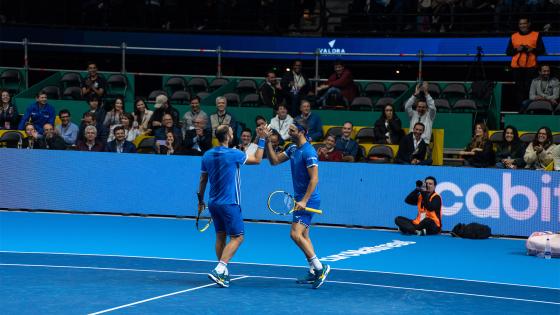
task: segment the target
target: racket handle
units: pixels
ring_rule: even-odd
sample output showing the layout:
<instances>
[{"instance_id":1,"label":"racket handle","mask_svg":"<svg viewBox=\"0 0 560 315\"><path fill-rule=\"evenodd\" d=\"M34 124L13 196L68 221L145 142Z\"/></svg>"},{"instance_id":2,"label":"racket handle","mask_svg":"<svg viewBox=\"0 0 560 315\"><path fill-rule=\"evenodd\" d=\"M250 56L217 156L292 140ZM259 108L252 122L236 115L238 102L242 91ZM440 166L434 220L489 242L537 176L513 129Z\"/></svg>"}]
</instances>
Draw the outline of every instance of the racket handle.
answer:
<instances>
[{"instance_id":1,"label":"racket handle","mask_svg":"<svg viewBox=\"0 0 560 315\"><path fill-rule=\"evenodd\" d=\"M322 214L322 210L312 208L306 207L305 210L306 211L315 213L320 214Z\"/></svg>"}]
</instances>

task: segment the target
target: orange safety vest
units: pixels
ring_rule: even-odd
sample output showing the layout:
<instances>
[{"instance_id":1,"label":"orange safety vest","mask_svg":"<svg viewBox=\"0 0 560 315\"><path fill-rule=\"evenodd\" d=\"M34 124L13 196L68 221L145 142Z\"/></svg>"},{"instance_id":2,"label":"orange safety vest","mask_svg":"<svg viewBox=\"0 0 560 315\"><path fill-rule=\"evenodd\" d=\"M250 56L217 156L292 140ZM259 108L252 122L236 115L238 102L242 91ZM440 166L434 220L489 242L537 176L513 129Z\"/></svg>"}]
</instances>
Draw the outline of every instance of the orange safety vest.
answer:
<instances>
[{"instance_id":1,"label":"orange safety vest","mask_svg":"<svg viewBox=\"0 0 560 315\"><path fill-rule=\"evenodd\" d=\"M512 58L511 63L511 68L533 68L537 66L537 57L535 53L531 52L522 51L520 52L516 52ZM511 36L511 40L513 48L516 49L523 45L534 49L537 47L537 43L539 32L533 31L525 35L523 35L518 32Z\"/></svg>"},{"instance_id":2,"label":"orange safety vest","mask_svg":"<svg viewBox=\"0 0 560 315\"><path fill-rule=\"evenodd\" d=\"M435 211L429 211L422 206L423 197L421 193L418 198L418 202L417 204L418 210L418 214L415 220L412 220L413 224L417 225L422 221L423 217L432 219L440 229L441 227L441 222ZM435 192L430 196L429 201L431 202L435 196L440 196ZM440 210L440 215L441 213L441 208Z\"/></svg>"}]
</instances>

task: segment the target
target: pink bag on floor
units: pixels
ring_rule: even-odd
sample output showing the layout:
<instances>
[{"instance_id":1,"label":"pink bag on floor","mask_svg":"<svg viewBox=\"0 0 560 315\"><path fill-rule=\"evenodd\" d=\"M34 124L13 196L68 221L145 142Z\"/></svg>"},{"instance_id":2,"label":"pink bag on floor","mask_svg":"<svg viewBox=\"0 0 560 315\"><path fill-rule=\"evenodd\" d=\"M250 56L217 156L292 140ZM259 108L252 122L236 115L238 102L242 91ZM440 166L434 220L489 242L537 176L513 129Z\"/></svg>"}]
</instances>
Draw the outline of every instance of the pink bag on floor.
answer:
<instances>
[{"instance_id":1,"label":"pink bag on floor","mask_svg":"<svg viewBox=\"0 0 560 315\"><path fill-rule=\"evenodd\" d=\"M560 234L548 231L546 232L533 232L529 237L526 242L527 254L529 255L544 256L545 248L548 238L550 243L551 249L551 255L554 259L560 257Z\"/></svg>"}]
</instances>

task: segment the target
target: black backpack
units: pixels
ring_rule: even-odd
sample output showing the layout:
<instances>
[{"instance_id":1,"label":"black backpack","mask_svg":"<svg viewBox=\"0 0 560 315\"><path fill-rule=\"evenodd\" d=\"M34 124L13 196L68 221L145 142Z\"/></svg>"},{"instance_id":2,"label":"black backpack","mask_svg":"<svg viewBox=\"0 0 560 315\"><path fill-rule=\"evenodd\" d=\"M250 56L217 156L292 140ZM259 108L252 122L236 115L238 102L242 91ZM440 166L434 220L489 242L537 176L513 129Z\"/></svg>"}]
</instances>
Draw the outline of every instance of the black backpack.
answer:
<instances>
[{"instance_id":1,"label":"black backpack","mask_svg":"<svg viewBox=\"0 0 560 315\"><path fill-rule=\"evenodd\" d=\"M477 223L464 224L460 223L453 228L451 234L453 237L457 237L473 239L485 239L491 237L491 230L489 226Z\"/></svg>"}]
</instances>

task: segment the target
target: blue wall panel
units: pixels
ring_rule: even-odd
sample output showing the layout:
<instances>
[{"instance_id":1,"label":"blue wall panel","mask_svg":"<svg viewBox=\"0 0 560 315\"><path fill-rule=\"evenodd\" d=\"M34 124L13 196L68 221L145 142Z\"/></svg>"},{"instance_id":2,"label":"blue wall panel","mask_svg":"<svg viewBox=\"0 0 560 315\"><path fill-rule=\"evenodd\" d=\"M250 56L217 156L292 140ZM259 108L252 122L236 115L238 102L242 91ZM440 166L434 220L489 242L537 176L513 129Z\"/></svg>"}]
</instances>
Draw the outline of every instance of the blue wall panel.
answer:
<instances>
[{"instance_id":1,"label":"blue wall panel","mask_svg":"<svg viewBox=\"0 0 560 315\"><path fill-rule=\"evenodd\" d=\"M421 49L427 54L461 54L465 53L476 54L478 46L482 47L485 54L504 54L510 37L454 38L340 38L249 36L219 35L206 35L155 33L111 32L15 27L4 27L0 32L0 40L20 41L27 37L31 42L49 42L73 44L106 45L120 46L123 41L129 46L146 47L158 47L213 50L220 46L225 50L302 52L313 53L318 49L322 51L321 60L331 60L341 57L346 60L381 61L416 61L417 57L353 56L345 56L338 52L356 53L416 54ZM200 52L192 53L129 50L128 53L135 54L175 55L180 56L213 56L217 54ZM560 53L560 36L542 36L548 53ZM237 54L225 54L225 57L248 58L268 58L293 59L295 56L277 55ZM474 57L431 57L423 59L427 62L434 61L472 61ZM508 62L511 57L484 57L485 62ZM542 61L560 61L560 56L547 56L539 58ZM66 50L80 50L84 52L102 52L98 49L87 49L67 48ZM120 49L103 52L120 54ZM301 56L302 59L314 59L314 56ZM39 46L33 46L33 50L46 49ZM62 48L47 48L51 50L62 50Z\"/></svg>"},{"instance_id":2,"label":"blue wall panel","mask_svg":"<svg viewBox=\"0 0 560 315\"><path fill-rule=\"evenodd\" d=\"M320 163L320 188L324 215L315 216L315 222L350 225L394 227L394 218L397 214L413 218L416 214L416 207L404 204L404 198L414 187L415 181L431 175L437 178L444 205L444 230L451 230L456 223L480 222L491 226L495 234L528 236L534 230L560 231L560 173L533 171L506 171L494 169L455 168L447 167L419 167L395 165L378 165L358 163ZM0 154L0 175L3 180L0 190L0 208L11 208L181 215L195 215L200 163L200 157L186 157L128 154L39 151L1 149ZM260 166L242 166L242 207L245 218L264 220L281 220L289 218L272 215L266 209L266 197L271 191L281 189L291 191L291 172L287 163L272 168L265 159Z\"/></svg>"}]
</instances>

